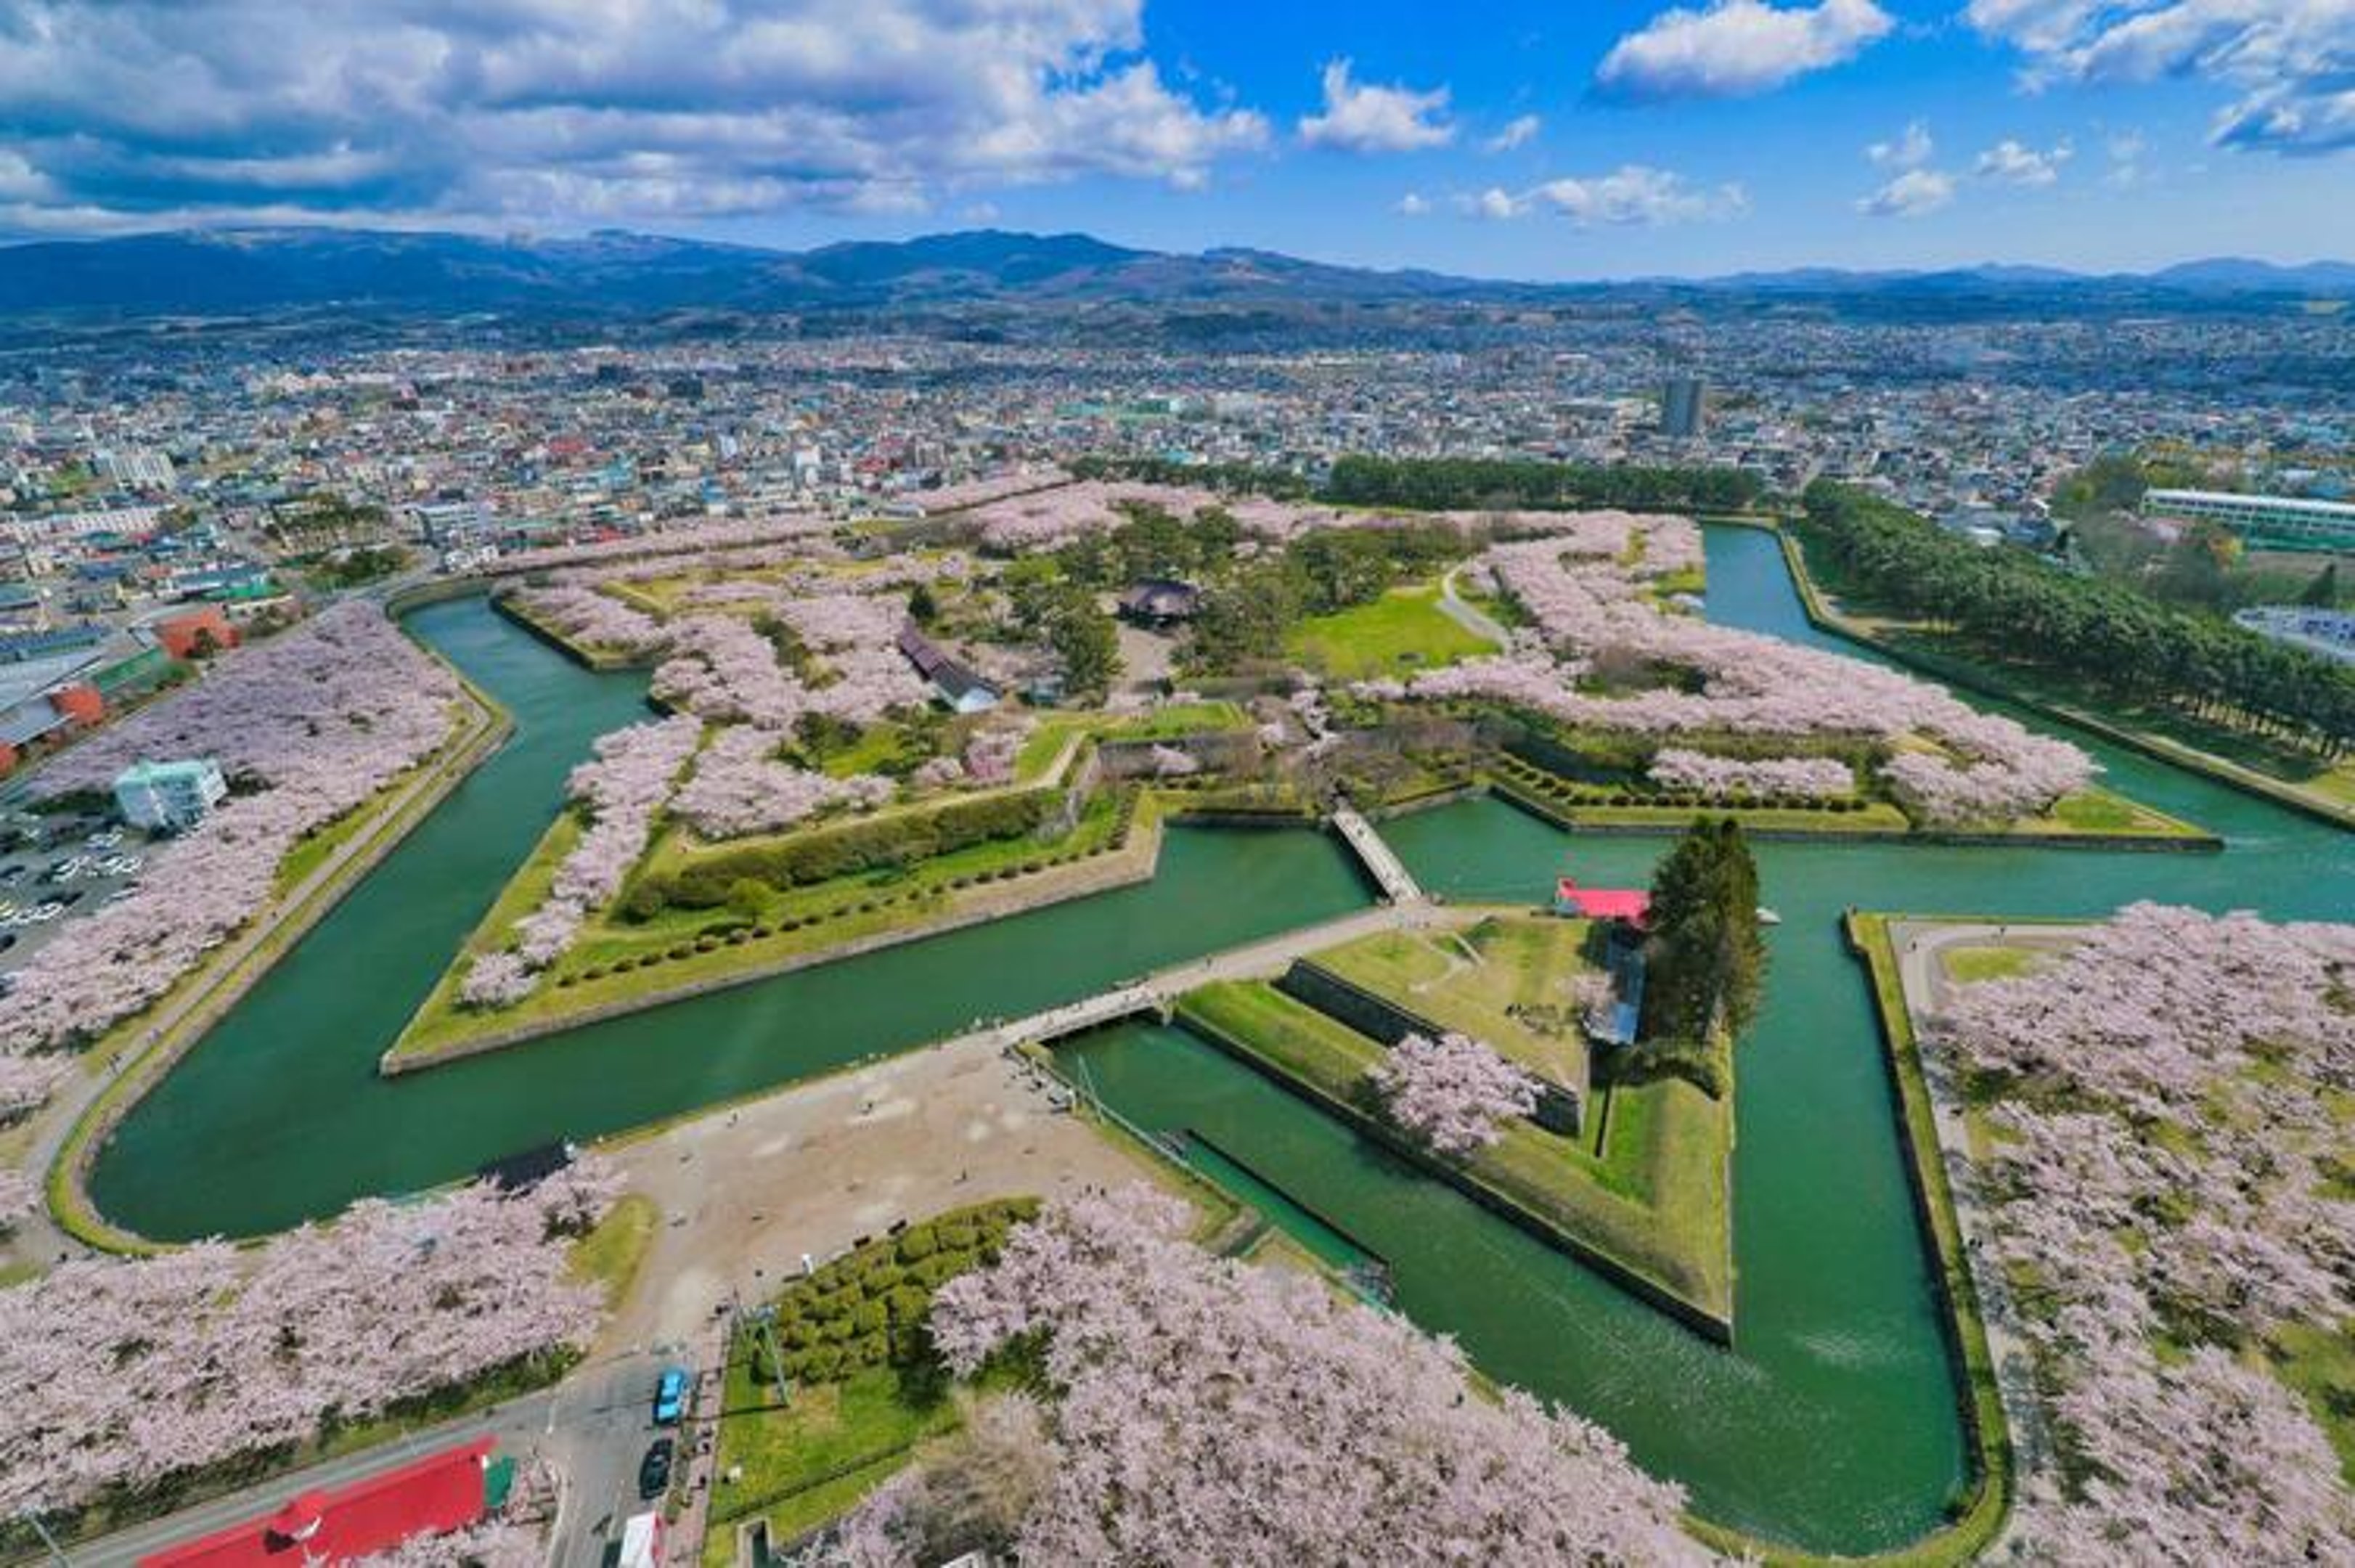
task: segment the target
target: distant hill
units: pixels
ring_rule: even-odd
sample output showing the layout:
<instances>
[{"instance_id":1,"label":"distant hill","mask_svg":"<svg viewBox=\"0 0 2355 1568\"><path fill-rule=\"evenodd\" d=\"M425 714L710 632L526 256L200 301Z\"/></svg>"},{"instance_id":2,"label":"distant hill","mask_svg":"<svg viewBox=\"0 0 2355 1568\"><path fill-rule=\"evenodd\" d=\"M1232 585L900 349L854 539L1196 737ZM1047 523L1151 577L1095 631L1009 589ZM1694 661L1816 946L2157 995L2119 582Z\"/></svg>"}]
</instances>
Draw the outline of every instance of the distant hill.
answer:
<instances>
[{"instance_id":1,"label":"distant hill","mask_svg":"<svg viewBox=\"0 0 2355 1568\"><path fill-rule=\"evenodd\" d=\"M562 309L632 312L697 307L762 310L819 310L969 302L1119 301L1175 306L1193 303L1544 302L1615 292L1678 296L1837 296L1885 302L2186 297L2355 293L2355 264L2322 261L2294 268L2233 258L2191 261L2145 276L2094 277L2035 267L1991 265L1932 272L1857 272L1816 268L1695 281L1657 279L1613 283L1523 283L1331 265L1253 249L1215 249L1193 255L1120 247L1083 234L1033 235L985 229L890 242L847 242L798 252L613 231L567 239L501 238L453 233L285 228L224 229L0 247L0 311L208 315L335 304L430 312Z\"/></svg>"}]
</instances>

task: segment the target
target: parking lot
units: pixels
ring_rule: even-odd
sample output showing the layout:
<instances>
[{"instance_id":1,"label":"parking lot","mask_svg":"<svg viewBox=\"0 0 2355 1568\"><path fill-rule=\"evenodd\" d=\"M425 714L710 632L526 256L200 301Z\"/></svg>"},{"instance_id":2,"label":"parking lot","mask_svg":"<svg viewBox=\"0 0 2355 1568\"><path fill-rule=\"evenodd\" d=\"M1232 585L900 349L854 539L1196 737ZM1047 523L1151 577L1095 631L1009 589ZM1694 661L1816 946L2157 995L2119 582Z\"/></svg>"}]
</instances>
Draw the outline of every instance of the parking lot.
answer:
<instances>
[{"instance_id":1,"label":"parking lot","mask_svg":"<svg viewBox=\"0 0 2355 1568\"><path fill-rule=\"evenodd\" d=\"M0 824L0 978L13 972L75 920L100 909L134 885L152 850L146 834L92 816L56 818L17 815Z\"/></svg>"}]
</instances>

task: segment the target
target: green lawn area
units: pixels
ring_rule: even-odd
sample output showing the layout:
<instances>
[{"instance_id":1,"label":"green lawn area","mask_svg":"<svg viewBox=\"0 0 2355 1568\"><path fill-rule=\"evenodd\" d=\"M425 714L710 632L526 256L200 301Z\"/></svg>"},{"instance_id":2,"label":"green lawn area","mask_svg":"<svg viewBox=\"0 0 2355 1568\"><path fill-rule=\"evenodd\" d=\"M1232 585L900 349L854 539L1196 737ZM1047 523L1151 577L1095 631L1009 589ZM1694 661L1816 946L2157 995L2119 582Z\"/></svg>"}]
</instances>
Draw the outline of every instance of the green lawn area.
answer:
<instances>
[{"instance_id":1,"label":"green lawn area","mask_svg":"<svg viewBox=\"0 0 2355 1568\"><path fill-rule=\"evenodd\" d=\"M755 1514L769 1518L772 1541L783 1544L837 1517L908 1461L914 1444L954 1429L961 1416L943 1380L910 1379L890 1366L863 1370L842 1382L794 1386L788 1404L777 1409L773 1385L755 1385L750 1349L739 1346L728 1368L705 1562L716 1565L733 1563L736 1528ZM724 1479L741 1465L741 1480Z\"/></svg>"},{"instance_id":2,"label":"green lawn area","mask_svg":"<svg viewBox=\"0 0 2355 1568\"><path fill-rule=\"evenodd\" d=\"M661 1216L654 1200L639 1193L623 1196L592 1230L573 1244L569 1264L575 1277L602 1286L608 1312L616 1309L626 1298L651 1244Z\"/></svg>"},{"instance_id":3,"label":"green lawn area","mask_svg":"<svg viewBox=\"0 0 2355 1568\"><path fill-rule=\"evenodd\" d=\"M1371 603L1307 620L1295 626L1287 638L1287 655L1333 679L1352 680L1411 674L1497 651L1492 644L1464 628L1441 610L1436 583L1392 589Z\"/></svg>"},{"instance_id":4,"label":"green lawn area","mask_svg":"<svg viewBox=\"0 0 2355 1568\"><path fill-rule=\"evenodd\" d=\"M1732 1107L1678 1079L1611 1089L1588 1107L1588 1129L1603 1132L1601 1151L1523 1121L1512 1122L1497 1143L1459 1161L1425 1157L1460 1184L1478 1188L1531 1218L1575 1249L1618 1266L1721 1319L1730 1319L1732 1307L1730 1193L1727 1183L1732 1129ZM1220 983L1186 994L1176 1011L1178 1021L1221 1048L1272 1073L1364 1131L1385 1125L1369 1107L1360 1081L1385 1055L1380 1043L1264 983Z\"/></svg>"},{"instance_id":5,"label":"green lawn area","mask_svg":"<svg viewBox=\"0 0 2355 1568\"><path fill-rule=\"evenodd\" d=\"M1568 988L1573 978L1592 967L1582 955L1591 930L1590 923L1515 912L1490 915L1458 933L1383 932L1313 955L1315 963L1447 1029L1468 1034L1557 1083L1582 1090L1588 1079L1587 1048Z\"/></svg>"},{"instance_id":6,"label":"green lawn area","mask_svg":"<svg viewBox=\"0 0 2355 1568\"><path fill-rule=\"evenodd\" d=\"M2013 830L2029 835L2042 833L2090 833L2121 837L2202 837L2200 829L2094 784L2060 799L2044 816L2022 821Z\"/></svg>"},{"instance_id":7,"label":"green lawn area","mask_svg":"<svg viewBox=\"0 0 2355 1568\"><path fill-rule=\"evenodd\" d=\"M1239 704L1222 699L1172 703L1135 718L1113 718L1095 726L1102 739L1116 741L1164 741L1203 732L1249 728L1251 721Z\"/></svg>"},{"instance_id":8,"label":"green lawn area","mask_svg":"<svg viewBox=\"0 0 2355 1568\"><path fill-rule=\"evenodd\" d=\"M1947 947L1941 951L1941 963L1948 978L1960 984L2018 976L2032 969L2040 955L2030 949L1993 944Z\"/></svg>"},{"instance_id":9,"label":"green lawn area","mask_svg":"<svg viewBox=\"0 0 2355 1568\"><path fill-rule=\"evenodd\" d=\"M2305 1399L2314 1418L2329 1439L2339 1458L2341 1475L2350 1486L2355 1486L2355 1320L2333 1328L2303 1324L2287 1326L2274 1332L2266 1352L2275 1376Z\"/></svg>"}]
</instances>

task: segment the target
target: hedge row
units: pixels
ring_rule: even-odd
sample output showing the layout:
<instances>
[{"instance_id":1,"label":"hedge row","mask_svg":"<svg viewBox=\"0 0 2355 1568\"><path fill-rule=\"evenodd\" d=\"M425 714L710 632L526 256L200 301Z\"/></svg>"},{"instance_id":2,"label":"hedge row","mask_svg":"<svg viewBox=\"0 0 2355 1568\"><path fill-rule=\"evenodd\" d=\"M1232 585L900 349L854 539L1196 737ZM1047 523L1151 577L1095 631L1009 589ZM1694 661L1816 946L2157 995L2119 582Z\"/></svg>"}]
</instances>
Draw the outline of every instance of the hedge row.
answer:
<instances>
[{"instance_id":1,"label":"hedge row","mask_svg":"<svg viewBox=\"0 0 2355 1568\"><path fill-rule=\"evenodd\" d=\"M1009 880L1124 848L1131 838L1136 807L1136 792L1126 789L1117 800L1114 832L1107 841L1090 849L1062 848L989 870L954 877L933 883L914 883L872 890L867 897L803 915L748 923L706 932L660 949L632 955L557 976L559 989L687 959L726 947L738 947L853 916L873 914L890 908L923 901L941 892L961 891L983 884Z\"/></svg>"},{"instance_id":2,"label":"hedge row","mask_svg":"<svg viewBox=\"0 0 2355 1568\"><path fill-rule=\"evenodd\" d=\"M641 879L624 902L629 912L645 918L669 904L696 910L726 903L735 884L747 879L781 890L830 880L867 870L904 866L983 843L1033 834L1053 816L1060 802L1059 790L1043 789L952 800L932 810L848 822L708 855L680 872Z\"/></svg>"},{"instance_id":3,"label":"hedge row","mask_svg":"<svg viewBox=\"0 0 2355 1568\"><path fill-rule=\"evenodd\" d=\"M1037 1215L1039 1200L1021 1197L965 1208L862 1244L789 1286L776 1300L773 1339L786 1378L804 1382L830 1382L873 1365L932 1365L934 1356L925 1328L934 1291L950 1278L996 1259L1013 1226ZM751 1347L755 1381L773 1383L778 1374L768 1336L754 1334Z\"/></svg>"}]
</instances>

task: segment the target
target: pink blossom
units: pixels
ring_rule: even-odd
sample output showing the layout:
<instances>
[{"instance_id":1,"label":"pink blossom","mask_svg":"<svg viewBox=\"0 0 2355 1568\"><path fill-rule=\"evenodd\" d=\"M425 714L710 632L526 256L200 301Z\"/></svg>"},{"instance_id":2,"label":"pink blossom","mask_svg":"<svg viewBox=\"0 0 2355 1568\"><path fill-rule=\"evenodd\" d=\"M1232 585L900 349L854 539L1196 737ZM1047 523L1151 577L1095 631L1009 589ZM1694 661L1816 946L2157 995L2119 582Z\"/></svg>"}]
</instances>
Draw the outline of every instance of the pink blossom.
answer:
<instances>
[{"instance_id":1,"label":"pink blossom","mask_svg":"<svg viewBox=\"0 0 2355 1568\"><path fill-rule=\"evenodd\" d=\"M1530 1115L1538 1104L1539 1085L1529 1074L1482 1043L1457 1032L1433 1039L1412 1033L1400 1041L1370 1075L1391 1117L1401 1127L1441 1154L1464 1155L1498 1141L1507 1120Z\"/></svg>"}]
</instances>

